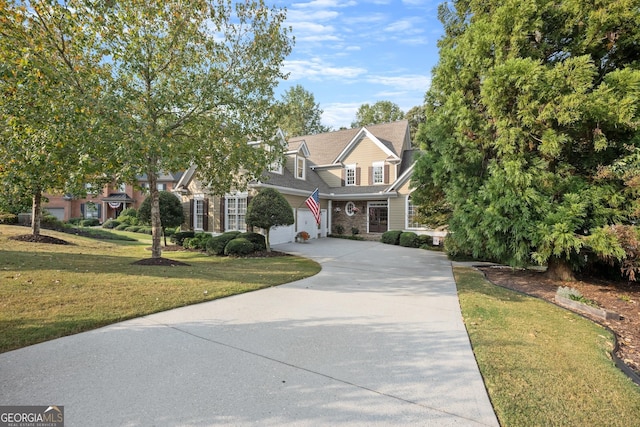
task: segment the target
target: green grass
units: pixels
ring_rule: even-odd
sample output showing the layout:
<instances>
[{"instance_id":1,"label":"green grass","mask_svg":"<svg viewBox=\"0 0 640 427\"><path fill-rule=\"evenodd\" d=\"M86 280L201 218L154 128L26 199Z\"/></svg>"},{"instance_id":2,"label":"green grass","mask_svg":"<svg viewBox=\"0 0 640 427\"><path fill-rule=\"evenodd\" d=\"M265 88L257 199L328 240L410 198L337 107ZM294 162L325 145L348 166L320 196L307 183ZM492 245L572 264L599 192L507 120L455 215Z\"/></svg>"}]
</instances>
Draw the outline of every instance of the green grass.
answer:
<instances>
[{"instance_id":1,"label":"green grass","mask_svg":"<svg viewBox=\"0 0 640 427\"><path fill-rule=\"evenodd\" d=\"M637 426L640 419L640 389L615 366L609 355L613 345L613 337L606 329L555 305L496 286L485 280L481 273L470 269L454 268L462 312L477 361L499 421L504 426Z\"/></svg>"},{"instance_id":2,"label":"green grass","mask_svg":"<svg viewBox=\"0 0 640 427\"><path fill-rule=\"evenodd\" d=\"M9 240L8 236L29 233L29 228L0 225L0 353L59 337L92 329L119 321L169 309L281 284L314 275L321 267L313 261L297 257L282 257L249 259L213 257L194 252L163 252L164 257L189 263L189 267L164 267L131 265L135 261L150 257L150 236L123 232L116 233L138 238L137 242L117 241L102 241L46 230L41 233L63 239L74 245L54 245L29 243Z\"/></svg>"}]
</instances>

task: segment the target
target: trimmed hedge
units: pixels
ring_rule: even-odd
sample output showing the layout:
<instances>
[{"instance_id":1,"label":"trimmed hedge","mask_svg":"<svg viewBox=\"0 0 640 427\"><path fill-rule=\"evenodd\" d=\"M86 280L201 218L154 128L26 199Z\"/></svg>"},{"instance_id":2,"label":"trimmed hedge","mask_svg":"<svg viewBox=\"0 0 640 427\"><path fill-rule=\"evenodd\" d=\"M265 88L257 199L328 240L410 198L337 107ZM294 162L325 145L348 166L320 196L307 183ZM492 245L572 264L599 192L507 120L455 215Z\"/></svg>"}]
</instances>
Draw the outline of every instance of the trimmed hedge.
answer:
<instances>
[{"instance_id":1,"label":"trimmed hedge","mask_svg":"<svg viewBox=\"0 0 640 427\"><path fill-rule=\"evenodd\" d=\"M242 233L234 231L230 232L226 232L220 235L214 237L208 242L206 246L206 250L209 255L223 255L225 250L226 245L232 240Z\"/></svg>"},{"instance_id":2,"label":"trimmed hedge","mask_svg":"<svg viewBox=\"0 0 640 427\"><path fill-rule=\"evenodd\" d=\"M418 234L419 243L419 247L424 249L428 249L432 247L433 245L433 237L429 235L423 234L419 235Z\"/></svg>"},{"instance_id":3,"label":"trimmed hedge","mask_svg":"<svg viewBox=\"0 0 640 427\"><path fill-rule=\"evenodd\" d=\"M246 233L242 233L237 236L237 238L244 238L253 243L256 251L262 251L266 250L266 243L265 236L261 234L253 232L248 232Z\"/></svg>"},{"instance_id":4,"label":"trimmed hedge","mask_svg":"<svg viewBox=\"0 0 640 427\"><path fill-rule=\"evenodd\" d=\"M243 256L251 254L255 249L254 243L245 238L238 237L228 242L224 249L224 255L228 255Z\"/></svg>"},{"instance_id":5,"label":"trimmed hedge","mask_svg":"<svg viewBox=\"0 0 640 427\"><path fill-rule=\"evenodd\" d=\"M395 245L399 245L400 236L403 232L400 230L389 230L391 231L384 232L381 237L381 242L387 244Z\"/></svg>"},{"instance_id":6,"label":"trimmed hedge","mask_svg":"<svg viewBox=\"0 0 640 427\"><path fill-rule=\"evenodd\" d=\"M183 246L188 249L206 250L208 243L214 237L208 233L197 233L192 237L188 237L184 239Z\"/></svg>"},{"instance_id":7,"label":"trimmed hedge","mask_svg":"<svg viewBox=\"0 0 640 427\"><path fill-rule=\"evenodd\" d=\"M192 231L185 231L183 232L178 232L174 233L174 235L170 237L170 241L180 246L183 246L185 238L193 238L196 234Z\"/></svg>"},{"instance_id":8,"label":"trimmed hedge","mask_svg":"<svg viewBox=\"0 0 640 427\"><path fill-rule=\"evenodd\" d=\"M399 241L399 245L403 247L416 248L420 247L418 235L416 233L412 232L403 232L400 234Z\"/></svg>"},{"instance_id":9,"label":"trimmed hedge","mask_svg":"<svg viewBox=\"0 0 640 427\"><path fill-rule=\"evenodd\" d=\"M83 227L86 227L99 226L100 224L99 220L96 218L88 218L90 219L85 219L80 221L79 225Z\"/></svg>"},{"instance_id":10,"label":"trimmed hedge","mask_svg":"<svg viewBox=\"0 0 640 427\"><path fill-rule=\"evenodd\" d=\"M103 223L102 227L108 229L113 229L121 225L121 222L117 220L113 219L109 219Z\"/></svg>"}]
</instances>

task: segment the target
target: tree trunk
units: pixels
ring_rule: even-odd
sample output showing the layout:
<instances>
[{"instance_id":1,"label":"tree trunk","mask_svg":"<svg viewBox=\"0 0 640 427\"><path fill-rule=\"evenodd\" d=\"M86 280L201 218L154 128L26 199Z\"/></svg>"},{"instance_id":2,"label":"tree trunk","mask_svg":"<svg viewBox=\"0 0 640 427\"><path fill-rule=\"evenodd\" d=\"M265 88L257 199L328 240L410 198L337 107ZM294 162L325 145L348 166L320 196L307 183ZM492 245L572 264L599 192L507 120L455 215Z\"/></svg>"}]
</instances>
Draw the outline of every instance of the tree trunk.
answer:
<instances>
[{"instance_id":1,"label":"tree trunk","mask_svg":"<svg viewBox=\"0 0 640 427\"><path fill-rule=\"evenodd\" d=\"M271 229L265 229L265 242L266 250L267 252L271 252L269 237L269 230Z\"/></svg>"},{"instance_id":2,"label":"tree trunk","mask_svg":"<svg viewBox=\"0 0 640 427\"><path fill-rule=\"evenodd\" d=\"M161 258L161 237L162 231L159 204L159 191L157 187L157 177L155 171L147 173L148 177L151 201L151 215L152 237L152 258Z\"/></svg>"},{"instance_id":3,"label":"tree trunk","mask_svg":"<svg viewBox=\"0 0 640 427\"><path fill-rule=\"evenodd\" d=\"M32 234L35 236L39 236L40 232L42 213L42 194L40 190L36 190L33 195L32 202Z\"/></svg>"},{"instance_id":4,"label":"tree trunk","mask_svg":"<svg viewBox=\"0 0 640 427\"><path fill-rule=\"evenodd\" d=\"M574 273L568 260L561 258L555 257L551 257L548 261L548 265L545 274L546 277L552 280L569 281L574 281L575 279Z\"/></svg>"},{"instance_id":5,"label":"tree trunk","mask_svg":"<svg viewBox=\"0 0 640 427\"><path fill-rule=\"evenodd\" d=\"M162 227L162 234L164 241L164 246L167 247L166 234L166 232L165 227Z\"/></svg>"}]
</instances>

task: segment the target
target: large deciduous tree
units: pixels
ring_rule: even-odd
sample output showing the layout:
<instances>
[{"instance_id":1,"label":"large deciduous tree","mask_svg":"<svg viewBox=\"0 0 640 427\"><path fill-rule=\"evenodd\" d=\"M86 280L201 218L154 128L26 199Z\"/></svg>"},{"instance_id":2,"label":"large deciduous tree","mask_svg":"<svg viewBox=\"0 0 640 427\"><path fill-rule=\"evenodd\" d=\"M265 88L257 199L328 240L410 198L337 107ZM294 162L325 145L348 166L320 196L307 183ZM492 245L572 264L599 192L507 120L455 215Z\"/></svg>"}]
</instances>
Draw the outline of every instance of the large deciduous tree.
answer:
<instances>
[{"instance_id":1,"label":"large deciduous tree","mask_svg":"<svg viewBox=\"0 0 640 427\"><path fill-rule=\"evenodd\" d=\"M161 170L181 170L195 164L200 178L215 194L223 194L232 187L242 188L281 154L281 145L266 146L276 133L278 116L274 112L274 89L280 80L286 77L281 70L284 58L290 53L292 42L284 25L285 10L267 7L262 0L235 2L224 0L138 0L127 2L100 2L94 11L92 28L97 31L110 58L109 63L112 72L110 85L118 97L117 112L121 132L118 150L112 154L122 162L121 178L125 180L144 174L148 177L151 201L151 220L153 233L152 258L161 257L160 239L161 229L156 180ZM249 141L263 141L262 145L248 144Z\"/></svg>"},{"instance_id":2,"label":"large deciduous tree","mask_svg":"<svg viewBox=\"0 0 640 427\"><path fill-rule=\"evenodd\" d=\"M37 236L40 232L41 204L44 193L83 193L86 183L103 183L112 165L107 154L109 145L100 138L108 134L104 121L104 98L99 80L104 69L101 52L96 47L96 40L85 33L84 4L80 1L38 1L12 2L0 0L0 183L5 194L11 194L15 200L27 195L32 198L32 233Z\"/></svg>"},{"instance_id":3,"label":"large deciduous tree","mask_svg":"<svg viewBox=\"0 0 640 427\"><path fill-rule=\"evenodd\" d=\"M544 0L529 1L461 0L440 6L440 16L446 35L439 41L440 57L427 98L427 123L420 128L419 138L425 151L417 166L416 196L450 211L448 249L454 252L464 252L516 265L524 265L533 261L548 265L548 274L567 279L594 254L605 259L623 260L626 256L613 224L629 224L637 219L637 189L621 176L635 176L633 172L621 172L640 147L640 61L638 55L640 40L640 8L637 0L569 0L560 2Z\"/></svg>"},{"instance_id":4,"label":"large deciduous tree","mask_svg":"<svg viewBox=\"0 0 640 427\"><path fill-rule=\"evenodd\" d=\"M287 90L282 96L281 102L282 110L280 123L280 127L287 137L316 134L330 131L330 128L323 125L321 121L323 111L315 100L314 95L310 92L306 90L300 85L296 85Z\"/></svg>"},{"instance_id":5,"label":"large deciduous tree","mask_svg":"<svg viewBox=\"0 0 640 427\"><path fill-rule=\"evenodd\" d=\"M377 124L393 122L404 118L404 114L398 105L390 101L378 101L372 105L365 103L360 106L356 113L356 120L350 125L353 127L358 127Z\"/></svg>"},{"instance_id":6,"label":"large deciduous tree","mask_svg":"<svg viewBox=\"0 0 640 427\"><path fill-rule=\"evenodd\" d=\"M166 237L166 227L178 227L185 221L185 215L181 201L175 194L167 191L159 191L159 205L162 233L164 237L164 245L167 246ZM150 223L151 219L151 197L146 197L139 209L137 219L145 223Z\"/></svg>"}]
</instances>

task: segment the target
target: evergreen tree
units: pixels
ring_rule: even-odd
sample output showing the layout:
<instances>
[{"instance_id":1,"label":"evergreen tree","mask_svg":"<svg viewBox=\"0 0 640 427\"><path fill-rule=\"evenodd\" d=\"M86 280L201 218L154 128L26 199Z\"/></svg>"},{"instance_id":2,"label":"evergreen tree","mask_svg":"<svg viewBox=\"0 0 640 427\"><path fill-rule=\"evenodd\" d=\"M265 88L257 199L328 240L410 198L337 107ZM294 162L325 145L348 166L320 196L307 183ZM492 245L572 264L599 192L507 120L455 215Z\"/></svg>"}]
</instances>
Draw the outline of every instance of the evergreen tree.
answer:
<instances>
[{"instance_id":1,"label":"evergreen tree","mask_svg":"<svg viewBox=\"0 0 640 427\"><path fill-rule=\"evenodd\" d=\"M248 226L265 229L265 235L266 250L270 252L269 232L271 228L275 226L290 225L295 222L292 208L289 203L279 191L269 188L264 188L252 199L248 206L245 219Z\"/></svg>"},{"instance_id":2,"label":"evergreen tree","mask_svg":"<svg viewBox=\"0 0 640 427\"><path fill-rule=\"evenodd\" d=\"M640 148L640 59L638 52L640 37L640 8L637 0L606 1L572 0L557 2L545 0L526 1L464 0L442 5L438 14L445 27L445 35L439 42L440 60L435 69L432 85L426 96L426 124L422 125L418 137L426 153L417 163L416 198L449 210L448 250L496 260L517 266L535 262L548 265L548 275L571 279L572 271L580 268L591 253L605 259L622 260L626 255L611 226L635 222L637 214L635 191L615 170Z\"/></svg>"}]
</instances>

